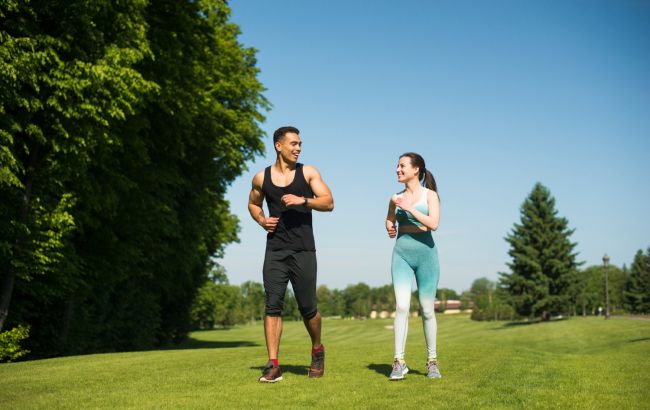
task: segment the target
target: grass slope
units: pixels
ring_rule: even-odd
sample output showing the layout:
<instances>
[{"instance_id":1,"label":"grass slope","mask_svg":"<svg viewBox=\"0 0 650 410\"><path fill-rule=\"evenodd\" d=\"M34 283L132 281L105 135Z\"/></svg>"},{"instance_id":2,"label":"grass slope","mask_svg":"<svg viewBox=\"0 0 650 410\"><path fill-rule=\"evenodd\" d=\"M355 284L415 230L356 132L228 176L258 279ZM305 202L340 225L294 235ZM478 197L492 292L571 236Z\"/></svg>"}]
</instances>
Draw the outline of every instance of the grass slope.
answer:
<instances>
[{"instance_id":1,"label":"grass slope","mask_svg":"<svg viewBox=\"0 0 650 410\"><path fill-rule=\"evenodd\" d=\"M414 408L418 406L447 408L649 408L650 397L650 321L625 318L575 318L563 321L526 325L474 322L465 317L438 315L438 350L443 380L428 380L424 375L425 347L421 322L417 319L411 319L406 361L412 370L404 381L388 382L393 346L391 320L323 320L324 340L327 351L325 378L308 379L309 350L308 337L301 323L285 323L280 359L284 380L271 386L255 382L266 360L262 326L258 324L226 330L196 332L179 349L80 356L0 365L0 408L271 408Z\"/></svg>"}]
</instances>

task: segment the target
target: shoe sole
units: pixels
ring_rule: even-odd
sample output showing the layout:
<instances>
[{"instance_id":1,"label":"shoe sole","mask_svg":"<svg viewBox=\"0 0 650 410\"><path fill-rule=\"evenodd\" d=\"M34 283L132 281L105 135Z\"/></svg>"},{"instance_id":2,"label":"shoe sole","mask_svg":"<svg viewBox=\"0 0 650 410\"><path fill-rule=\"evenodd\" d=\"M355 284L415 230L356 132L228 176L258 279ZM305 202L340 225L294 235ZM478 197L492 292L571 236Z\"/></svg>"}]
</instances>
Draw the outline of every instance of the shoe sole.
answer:
<instances>
[{"instance_id":1,"label":"shoe sole","mask_svg":"<svg viewBox=\"0 0 650 410\"><path fill-rule=\"evenodd\" d=\"M259 379L258 381L262 383L275 383L279 381L283 380L283 377L281 376L277 378L272 380L262 379L264 378Z\"/></svg>"},{"instance_id":2,"label":"shoe sole","mask_svg":"<svg viewBox=\"0 0 650 410\"><path fill-rule=\"evenodd\" d=\"M389 377L389 380L392 381L396 381L405 379L404 375L405 376L409 371L409 370L410 369L406 368L401 377Z\"/></svg>"}]
</instances>

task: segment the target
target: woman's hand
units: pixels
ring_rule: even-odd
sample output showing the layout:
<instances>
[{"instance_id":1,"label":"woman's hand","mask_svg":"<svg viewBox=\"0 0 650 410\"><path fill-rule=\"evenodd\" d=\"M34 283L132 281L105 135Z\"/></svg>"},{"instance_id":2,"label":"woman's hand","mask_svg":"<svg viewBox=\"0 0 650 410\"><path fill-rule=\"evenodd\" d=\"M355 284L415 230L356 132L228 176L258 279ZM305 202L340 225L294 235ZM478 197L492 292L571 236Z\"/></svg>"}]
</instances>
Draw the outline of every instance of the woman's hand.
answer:
<instances>
[{"instance_id":1,"label":"woman's hand","mask_svg":"<svg viewBox=\"0 0 650 410\"><path fill-rule=\"evenodd\" d=\"M395 222L387 220L386 223L386 228L389 238L395 238L397 233Z\"/></svg>"},{"instance_id":2,"label":"woman's hand","mask_svg":"<svg viewBox=\"0 0 650 410\"><path fill-rule=\"evenodd\" d=\"M403 196L399 197L396 197L394 200L395 204L404 211L411 212L412 208L412 200L408 199Z\"/></svg>"}]
</instances>

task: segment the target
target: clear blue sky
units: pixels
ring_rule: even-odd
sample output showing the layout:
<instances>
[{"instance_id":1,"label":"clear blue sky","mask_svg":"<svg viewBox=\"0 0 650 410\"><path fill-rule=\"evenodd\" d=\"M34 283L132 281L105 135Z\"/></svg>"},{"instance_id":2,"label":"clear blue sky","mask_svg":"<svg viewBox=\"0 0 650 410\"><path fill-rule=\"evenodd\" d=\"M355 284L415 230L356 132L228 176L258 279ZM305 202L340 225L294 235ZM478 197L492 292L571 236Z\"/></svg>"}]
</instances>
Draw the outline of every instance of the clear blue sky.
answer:
<instances>
[{"instance_id":1,"label":"clear blue sky","mask_svg":"<svg viewBox=\"0 0 650 410\"><path fill-rule=\"evenodd\" d=\"M507 270L508 246L503 239L519 219L520 206L538 180L552 191L559 212L576 230L572 237L586 266L598 264L606 252L614 265L629 264L638 249L650 246L650 30L650 2L617 0L521 1L301 1L234 0L232 20L242 28L241 43L258 50L259 77L268 90L264 93L273 105L265 123L267 154L232 184L227 196L233 212L241 219L240 243L229 245L221 262L234 285L249 280L260 281L266 233L248 216L247 198L253 173L275 161L271 135L278 126L293 125L300 129L304 147L300 161L317 167L334 193L336 207L333 213L315 213L314 220L319 266L319 283L338 289L360 281L376 287L390 282L390 260L393 243L385 233L384 220L390 195L401 189L394 174L399 154L409 150L422 154L437 180L442 203L440 229L434 233L441 260L440 286L463 291L478 277L498 278L497 272Z\"/></svg>"}]
</instances>

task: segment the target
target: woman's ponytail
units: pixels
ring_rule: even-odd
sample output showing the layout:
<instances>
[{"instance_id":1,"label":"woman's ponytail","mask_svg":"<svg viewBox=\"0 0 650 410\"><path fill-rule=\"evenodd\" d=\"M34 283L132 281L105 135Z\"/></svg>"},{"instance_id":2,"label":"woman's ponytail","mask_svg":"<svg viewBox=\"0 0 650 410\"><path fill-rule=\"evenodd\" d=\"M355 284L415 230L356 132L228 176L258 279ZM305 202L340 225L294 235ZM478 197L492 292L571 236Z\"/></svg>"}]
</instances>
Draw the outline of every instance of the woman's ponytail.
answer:
<instances>
[{"instance_id":1,"label":"woman's ponytail","mask_svg":"<svg viewBox=\"0 0 650 410\"><path fill-rule=\"evenodd\" d=\"M423 186L424 186L429 189L435 191L437 194L437 185L435 179L433 175L430 171L425 169L424 171Z\"/></svg>"}]
</instances>

